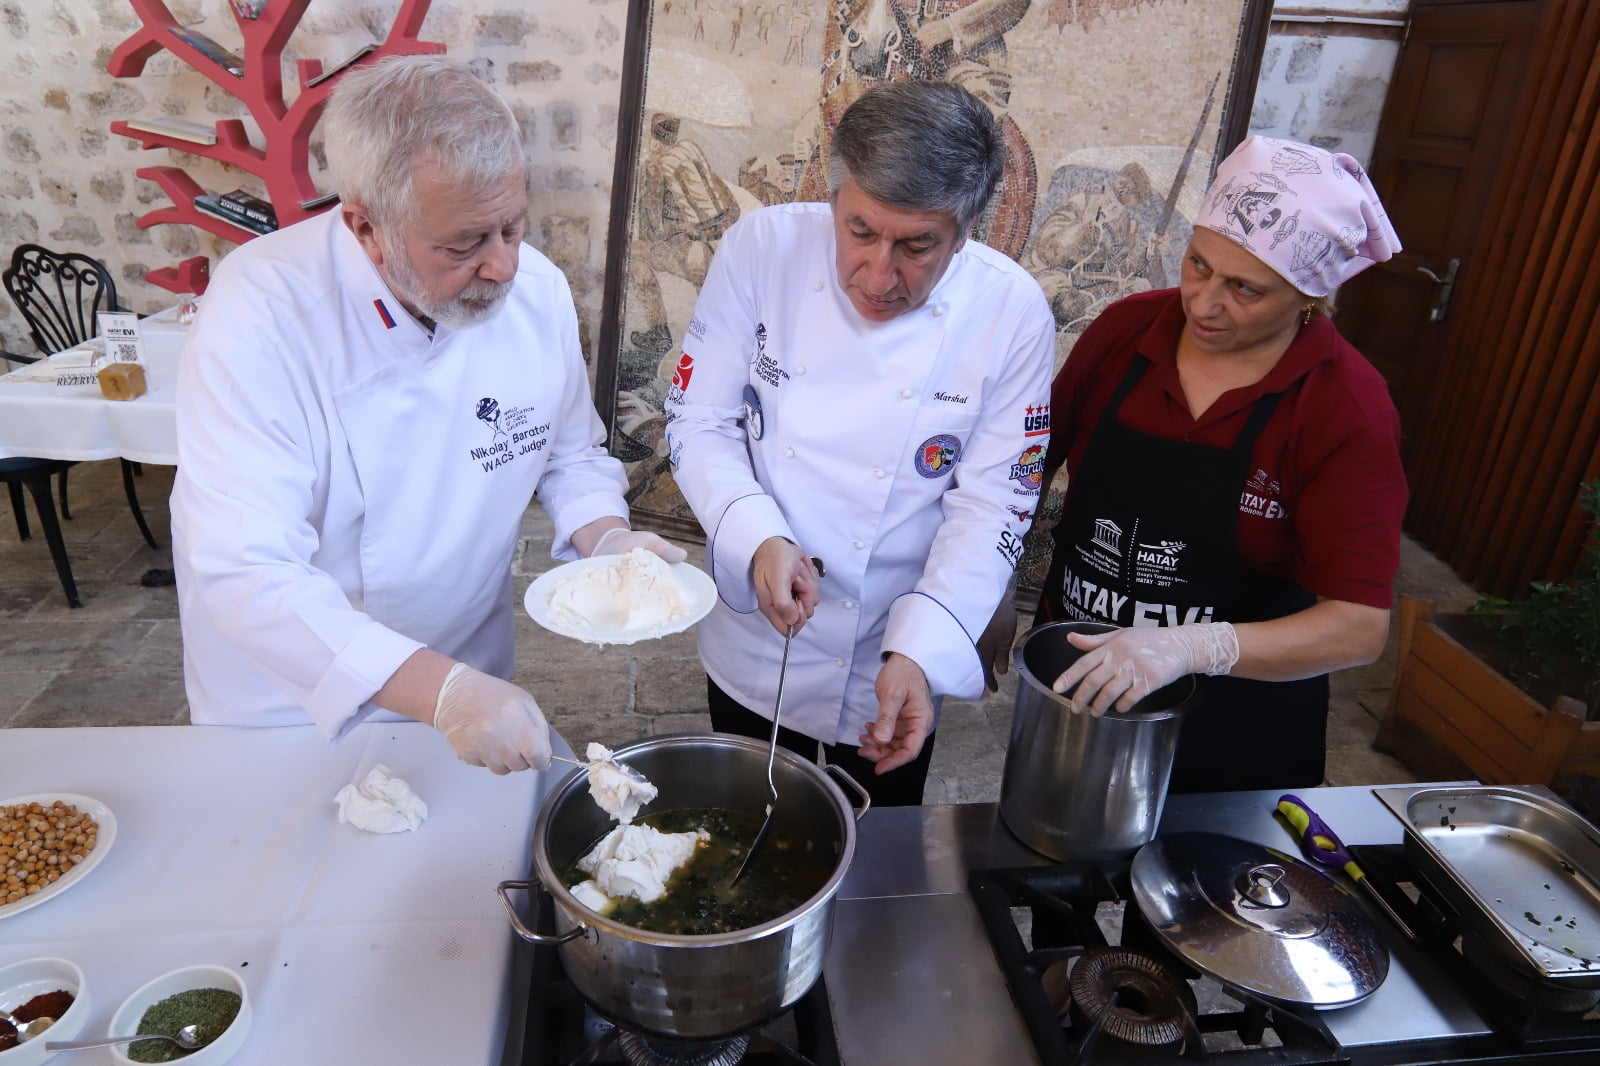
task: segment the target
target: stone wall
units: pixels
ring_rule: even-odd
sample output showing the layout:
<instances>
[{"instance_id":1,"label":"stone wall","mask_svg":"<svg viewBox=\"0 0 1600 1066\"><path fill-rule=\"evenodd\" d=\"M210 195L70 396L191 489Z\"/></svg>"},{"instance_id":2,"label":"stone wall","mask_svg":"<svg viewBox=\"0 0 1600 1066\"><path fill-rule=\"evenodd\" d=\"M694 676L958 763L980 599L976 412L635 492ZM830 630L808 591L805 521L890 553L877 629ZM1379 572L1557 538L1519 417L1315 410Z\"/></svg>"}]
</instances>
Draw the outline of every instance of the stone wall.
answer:
<instances>
[{"instance_id":1,"label":"stone wall","mask_svg":"<svg viewBox=\"0 0 1600 1066\"><path fill-rule=\"evenodd\" d=\"M110 53L138 23L125 0L0 0L0 68L9 72L0 94L0 250L28 241L91 253L111 265L124 304L150 312L171 303L170 294L142 280L147 271L201 253L217 258L232 246L190 226L166 225L140 230L135 219L167 202L159 188L133 174L137 168L169 162L183 167L214 192L250 184L250 176L186 153L140 149L137 142L109 133L112 119L161 114L203 123L246 114L239 102L165 52L152 59L138 79L115 79L105 72ZM452 55L464 57L509 100L521 119L534 174L532 242L553 259L571 280L589 355L598 332L627 0L436 0L423 28L422 39L443 41ZM1351 23L1278 20L1272 24L1253 112L1252 131L1310 141L1367 160L1399 38L1398 29ZM286 53L286 66L301 54L335 61L385 34L399 3L315 0ZM1407 0L1324 0L1316 6L1280 2L1275 16L1332 15L1381 20L1402 17ZM239 40L226 0L168 0L176 19L229 44ZM5 299L0 302L0 345L20 351L32 351L19 314ZM320 141L313 137L313 173L320 173Z\"/></svg>"},{"instance_id":2,"label":"stone wall","mask_svg":"<svg viewBox=\"0 0 1600 1066\"><path fill-rule=\"evenodd\" d=\"M115 79L105 71L111 52L139 25L126 0L0 0L0 68L8 72L0 91L0 248L8 261L11 248L24 241L89 253L111 266L122 302L137 311L151 312L172 303L171 294L142 280L146 272L198 253L217 258L234 246L188 225L162 225L140 230L135 219L168 202L156 184L134 176L137 168L163 164L181 165L212 192L251 186L252 176L186 153L140 149L137 142L108 132L112 119L164 115L210 125L218 117L246 117L242 104L165 51L150 60L138 79ZM434 0L420 37L445 43L449 54L465 58L510 101L523 126L533 177L530 241L552 258L569 277L587 337L598 332L627 0ZM298 57L316 56L331 64L387 34L399 1L313 0L285 55L287 70ZM227 0L168 0L174 18L234 48L240 40ZM33 352L24 323L8 298L0 301L0 344L10 351ZM320 137L312 136L313 175L320 175Z\"/></svg>"}]
</instances>

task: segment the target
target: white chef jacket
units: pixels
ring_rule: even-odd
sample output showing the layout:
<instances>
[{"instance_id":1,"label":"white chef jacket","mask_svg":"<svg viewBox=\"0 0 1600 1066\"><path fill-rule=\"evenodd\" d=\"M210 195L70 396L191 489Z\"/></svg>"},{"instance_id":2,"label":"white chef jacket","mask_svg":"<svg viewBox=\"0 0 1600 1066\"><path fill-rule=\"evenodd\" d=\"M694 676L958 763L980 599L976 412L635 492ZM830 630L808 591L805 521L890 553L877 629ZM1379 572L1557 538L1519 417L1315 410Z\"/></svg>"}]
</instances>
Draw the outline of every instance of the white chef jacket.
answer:
<instances>
[{"instance_id":1,"label":"white chef jacket","mask_svg":"<svg viewBox=\"0 0 1600 1066\"><path fill-rule=\"evenodd\" d=\"M512 557L524 512L535 491L555 523L554 557L577 558L570 532L598 518L627 515L622 467L606 453L579 346L572 298L564 277L544 256L524 245L509 302L488 322L432 335L403 309L335 210L244 244L221 261L182 351L177 406L179 464L170 505L189 709L193 722L272 726L312 721L335 737L376 709L367 701L412 653L424 645L505 679L513 666Z\"/></svg>"},{"instance_id":2,"label":"white chef jacket","mask_svg":"<svg viewBox=\"0 0 1600 1066\"><path fill-rule=\"evenodd\" d=\"M837 275L830 205L799 203L766 208L745 217L724 235L699 296L667 402L669 447L678 486L706 530L720 601L696 631L700 656L709 676L741 705L771 717L784 639L758 611L750 570L756 548L770 536L784 536L826 563L815 615L792 641L781 724L827 742L853 744L879 711L874 687L884 654L900 651L924 669L934 696L977 697L984 687L976 645L1011 577L1036 501L1049 426L1048 391L1054 351L1054 321L1038 283L1010 259L975 241L965 242L922 307L882 323L866 321L853 309Z\"/></svg>"}]
</instances>

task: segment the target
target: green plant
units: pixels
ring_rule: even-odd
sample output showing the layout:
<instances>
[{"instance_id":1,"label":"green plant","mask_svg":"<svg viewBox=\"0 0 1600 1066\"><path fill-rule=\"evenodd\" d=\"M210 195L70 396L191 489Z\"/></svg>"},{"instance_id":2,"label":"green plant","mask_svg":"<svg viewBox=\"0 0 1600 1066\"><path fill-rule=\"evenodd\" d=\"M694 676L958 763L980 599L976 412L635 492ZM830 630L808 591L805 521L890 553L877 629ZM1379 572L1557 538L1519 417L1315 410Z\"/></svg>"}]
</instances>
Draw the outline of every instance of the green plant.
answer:
<instances>
[{"instance_id":1,"label":"green plant","mask_svg":"<svg viewBox=\"0 0 1600 1066\"><path fill-rule=\"evenodd\" d=\"M1533 581L1529 597L1510 601L1485 596L1471 609L1480 619L1546 673L1575 666L1586 680L1587 691L1572 694L1588 702L1592 716L1600 707L1600 612L1600 479L1580 485L1578 505L1591 516L1583 554L1571 575L1562 582Z\"/></svg>"}]
</instances>

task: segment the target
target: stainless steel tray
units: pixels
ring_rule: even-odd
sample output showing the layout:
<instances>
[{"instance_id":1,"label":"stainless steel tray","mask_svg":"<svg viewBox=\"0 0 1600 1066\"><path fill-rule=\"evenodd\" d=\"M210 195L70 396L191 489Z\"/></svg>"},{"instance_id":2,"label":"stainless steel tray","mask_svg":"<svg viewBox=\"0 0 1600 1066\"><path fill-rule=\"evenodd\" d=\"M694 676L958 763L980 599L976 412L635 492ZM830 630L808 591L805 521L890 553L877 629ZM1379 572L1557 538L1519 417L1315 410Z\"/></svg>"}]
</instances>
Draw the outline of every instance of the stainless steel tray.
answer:
<instances>
[{"instance_id":1,"label":"stainless steel tray","mask_svg":"<svg viewBox=\"0 0 1600 1066\"><path fill-rule=\"evenodd\" d=\"M1374 788L1374 794L1403 822L1406 847L1427 884L1457 910L1460 917L1517 969L1539 978L1580 987L1600 987L1600 832L1543 786L1451 786L1439 788Z\"/></svg>"}]
</instances>

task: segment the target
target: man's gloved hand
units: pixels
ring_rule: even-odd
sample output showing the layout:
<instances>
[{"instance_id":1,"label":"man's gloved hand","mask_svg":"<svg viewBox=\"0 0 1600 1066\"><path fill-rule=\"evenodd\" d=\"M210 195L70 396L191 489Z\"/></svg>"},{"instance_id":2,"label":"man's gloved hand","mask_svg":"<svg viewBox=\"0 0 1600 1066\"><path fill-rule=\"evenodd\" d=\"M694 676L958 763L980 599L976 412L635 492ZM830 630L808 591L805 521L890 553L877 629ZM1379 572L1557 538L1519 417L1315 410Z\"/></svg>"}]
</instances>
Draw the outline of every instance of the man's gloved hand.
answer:
<instances>
[{"instance_id":1,"label":"man's gloved hand","mask_svg":"<svg viewBox=\"0 0 1600 1066\"><path fill-rule=\"evenodd\" d=\"M1069 695L1079 708L1099 716L1112 709L1125 712L1145 696L1191 673L1226 674L1237 662L1240 654L1237 636L1232 625L1223 621L1161 628L1125 628L1107 633L1069 635L1069 641L1085 653L1054 682L1053 691Z\"/></svg>"},{"instance_id":2,"label":"man's gloved hand","mask_svg":"<svg viewBox=\"0 0 1600 1066\"><path fill-rule=\"evenodd\" d=\"M590 554L594 556L623 554L635 548L642 548L656 554L669 564L687 560L687 550L670 543L658 535L647 531L638 531L623 527L615 527L601 535Z\"/></svg>"},{"instance_id":3,"label":"man's gloved hand","mask_svg":"<svg viewBox=\"0 0 1600 1066\"><path fill-rule=\"evenodd\" d=\"M533 697L517 686L457 662L448 673L437 696L433 725L445 735L460 759L468 764L484 766L497 775L532 768L542 770L550 766L551 750L548 725Z\"/></svg>"}]
</instances>

